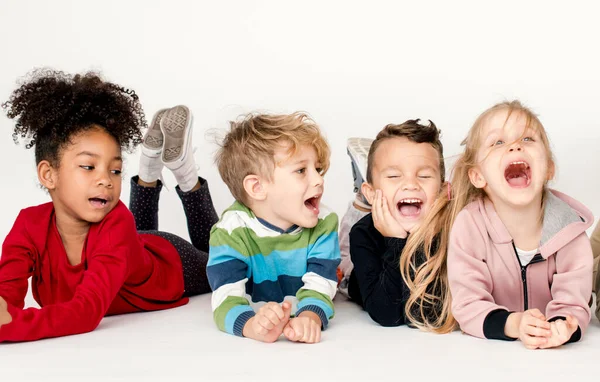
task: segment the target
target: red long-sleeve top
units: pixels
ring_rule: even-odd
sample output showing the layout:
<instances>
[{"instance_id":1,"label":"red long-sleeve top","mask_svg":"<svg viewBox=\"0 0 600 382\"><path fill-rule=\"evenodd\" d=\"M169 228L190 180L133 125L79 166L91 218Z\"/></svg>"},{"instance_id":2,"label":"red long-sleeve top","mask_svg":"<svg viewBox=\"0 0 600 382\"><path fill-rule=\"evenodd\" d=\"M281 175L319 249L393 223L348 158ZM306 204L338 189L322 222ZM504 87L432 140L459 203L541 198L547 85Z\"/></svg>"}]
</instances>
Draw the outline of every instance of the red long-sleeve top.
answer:
<instances>
[{"instance_id":1,"label":"red long-sleeve top","mask_svg":"<svg viewBox=\"0 0 600 382\"><path fill-rule=\"evenodd\" d=\"M94 330L105 315L165 309L185 305L189 300L183 297L184 287L181 260L175 248L166 240L155 235L138 234L132 213L120 202L100 223L91 225L83 249L81 263L73 266L69 262L56 225L53 203L48 203L22 210L3 244L0 260L0 296L6 300L12 322L0 327L0 341L27 341L82 333ZM35 299L41 307L23 309L30 276L32 279L32 291Z\"/></svg>"}]
</instances>

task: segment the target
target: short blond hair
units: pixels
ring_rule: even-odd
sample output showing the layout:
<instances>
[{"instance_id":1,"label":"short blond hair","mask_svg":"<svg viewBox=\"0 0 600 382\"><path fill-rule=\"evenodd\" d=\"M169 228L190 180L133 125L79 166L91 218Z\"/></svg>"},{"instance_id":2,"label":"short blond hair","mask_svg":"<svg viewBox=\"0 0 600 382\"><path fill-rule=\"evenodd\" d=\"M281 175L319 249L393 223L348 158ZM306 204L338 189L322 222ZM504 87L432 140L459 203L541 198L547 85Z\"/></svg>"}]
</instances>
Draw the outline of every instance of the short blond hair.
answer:
<instances>
[{"instance_id":1,"label":"short blond hair","mask_svg":"<svg viewBox=\"0 0 600 382\"><path fill-rule=\"evenodd\" d=\"M224 138L215 157L215 163L222 179L229 189L235 199L248 206L248 196L243 185L244 178L249 175L259 175L271 180L276 165L275 152L284 145L289 145L289 157L293 156L301 146L307 145L315 148L322 170L323 175L329 167L330 155L330 148L319 127L308 114L301 112L296 112L291 114L280 115L258 114L251 113L245 116L239 121L230 121L230 129Z\"/></svg>"}]
</instances>

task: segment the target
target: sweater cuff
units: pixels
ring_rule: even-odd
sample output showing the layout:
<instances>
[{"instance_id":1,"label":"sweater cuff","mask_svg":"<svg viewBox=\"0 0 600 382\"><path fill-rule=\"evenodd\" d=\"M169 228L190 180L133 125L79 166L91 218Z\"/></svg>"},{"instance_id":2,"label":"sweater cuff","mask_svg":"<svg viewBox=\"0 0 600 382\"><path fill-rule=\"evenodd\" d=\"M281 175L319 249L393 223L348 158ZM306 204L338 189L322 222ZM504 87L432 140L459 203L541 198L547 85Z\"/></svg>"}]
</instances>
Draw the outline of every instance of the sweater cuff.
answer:
<instances>
[{"instance_id":1,"label":"sweater cuff","mask_svg":"<svg viewBox=\"0 0 600 382\"><path fill-rule=\"evenodd\" d=\"M249 319L255 316L255 312L253 311L245 311L240 314L236 319L233 326L233 334L237 336L243 337L243 329L245 325Z\"/></svg>"},{"instance_id":2,"label":"sweater cuff","mask_svg":"<svg viewBox=\"0 0 600 382\"><path fill-rule=\"evenodd\" d=\"M573 334L572 334L570 338L565 344L576 342L580 340L582 335L581 327L579 325L577 329ZM557 316L548 320L548 322L551 322L559 320L559 319L566 320L566 317L561 316Z\"/></svg>"},{"instance_id":3,"label":"sweater cuff","mask_svg":"<svg viewBox=\"0 0 600 382\"><path fill-rule=\"evenodd\" d=\"M314 305L307 305L303 307L299 309L298 309L295 315L297 318L302 312L307 311L309 311L314 313L318 315L320 319L322 324L321 329L326 329L328 324L328 319L324 311L321 307Z\"/></svg>"},{"instance_id":4,"label":"sweater cuff","mask_svg":"<svg viewBox=\"0 0 600 382\"><path fill-rule=\"evenodd\" d=\"M510 337L506 336L504 331L506 322L511 312L503 309L497 309L490 312L486 317L483 324L483 332L484 336L488 339L495 339L509 341L514 341L517 339Z\"/></svg>"}]
</instances>

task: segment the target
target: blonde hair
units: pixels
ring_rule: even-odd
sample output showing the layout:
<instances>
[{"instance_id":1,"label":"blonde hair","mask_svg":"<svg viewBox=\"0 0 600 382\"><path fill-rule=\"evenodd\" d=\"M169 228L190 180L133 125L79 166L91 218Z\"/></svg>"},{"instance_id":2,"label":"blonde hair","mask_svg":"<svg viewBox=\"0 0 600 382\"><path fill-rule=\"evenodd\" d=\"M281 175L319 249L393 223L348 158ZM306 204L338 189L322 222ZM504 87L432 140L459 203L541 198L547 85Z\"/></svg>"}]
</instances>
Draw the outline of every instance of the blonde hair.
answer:
<instances>
[{"instance_id":1,"label":"blonde hair","mask_svg":"<svg viewBox=\"0 0 600 382\"><path fill-rule=\"evenodd\" d=\"M281 149L283 145L289 145L288 157L293 156L301 146L307 145L315 148L323 175L329 169L330 148L319 127L305 112L296 112L288 115L247 114L242 120L230 122L230 129L221 143L215 158L215 163L222 179L229 189L235 199L248 206L248 196L243 185L245 177L252 174L263 176L270 180L277 164L274 157L277 149Z\"/></svg>"},{"instance_id":2,"label":"blonde hair","mask_svg":"<svg viewBox=\"0 0 600 382\"><path fill-rule=\"evenodd\" d=\"M447 188L448 192L442 191L434 202L428 214L415 232L411 233L401 255L400 266L401 273L411 293L405 307L405 315L412 324L422 330L438 333L448 333L455 329L457 324L451 312L451 297L447 275L447 253L450 230L458 213L470 202L485 196L484 191L472 185L468 174L478 163L478 153L481 142L483 129L490 117L499 112L507 112L505 124L514 112L526 116L526 127L539 131L543 143L548 153L549 161L553 161L548 138L542 124L534 113L518 101L499 103L486 110L476 119L465 140L460 144L466 147L463 153L457 160L452 170L451 185L444 183L443 190ZM424 256L425 261L419 267L415 267L417 256ZM416 310L419 314L413 314Z\"/></svg>"}]
</instances>

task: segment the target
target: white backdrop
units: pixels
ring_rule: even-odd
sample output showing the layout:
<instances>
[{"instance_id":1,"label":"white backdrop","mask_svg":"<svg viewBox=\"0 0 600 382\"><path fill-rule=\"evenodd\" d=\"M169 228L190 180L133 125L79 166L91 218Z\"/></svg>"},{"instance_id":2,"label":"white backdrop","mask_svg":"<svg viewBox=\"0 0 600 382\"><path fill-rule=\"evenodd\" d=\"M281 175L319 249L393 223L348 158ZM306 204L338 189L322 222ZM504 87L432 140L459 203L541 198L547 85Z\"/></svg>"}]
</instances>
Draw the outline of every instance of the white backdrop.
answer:
<instances>
[{"instance_id":1,"label":"white backdrop","mask_svg":"<svg viewBox=\"0 0 600 382\"><path fill-rule=\"evenodd\" d=\"M552 142L559 170L554 186L582 201L598 216L600 209L600 158L597 147L600 143L599 117L600 103L599 2L591 1L554 2L548 1L447 1L341 2L221 1L207 2L178 0L160 1L47 1L0 0L0 100L7 100L18 79L34 67L48 66L71 72L99 69L107 79L137 90L149 119L158 108L184 103L194 111L196 157L202 176L208 179L218 213L233 201L211 161L216 147L207 130L226 127L226 120L255 109L276 112L308 111L322 127L332 146L332 167L326 178L325 203L342 215L352 195L352 178L344 143L349 136L374 136L385 124L417 117L433 120L442 130L447 155L459 153L459 144L476 115L492 104L505 99L519 98L539 114ZM12 121L0 116L0 157L4 178L0 193L1 204L0 239L8 233L20 208L49 200L46 194L36 186L33 152L13 144L11 137ZM160 228L187 237L183 212L175 192L162 192ZM139 151L127 157L126 178L137 173ZM127 203L129 188L125 180L122 198ZM173 176L165 172L167 182L173 187Z\"/></svg>"}]
</instances>

